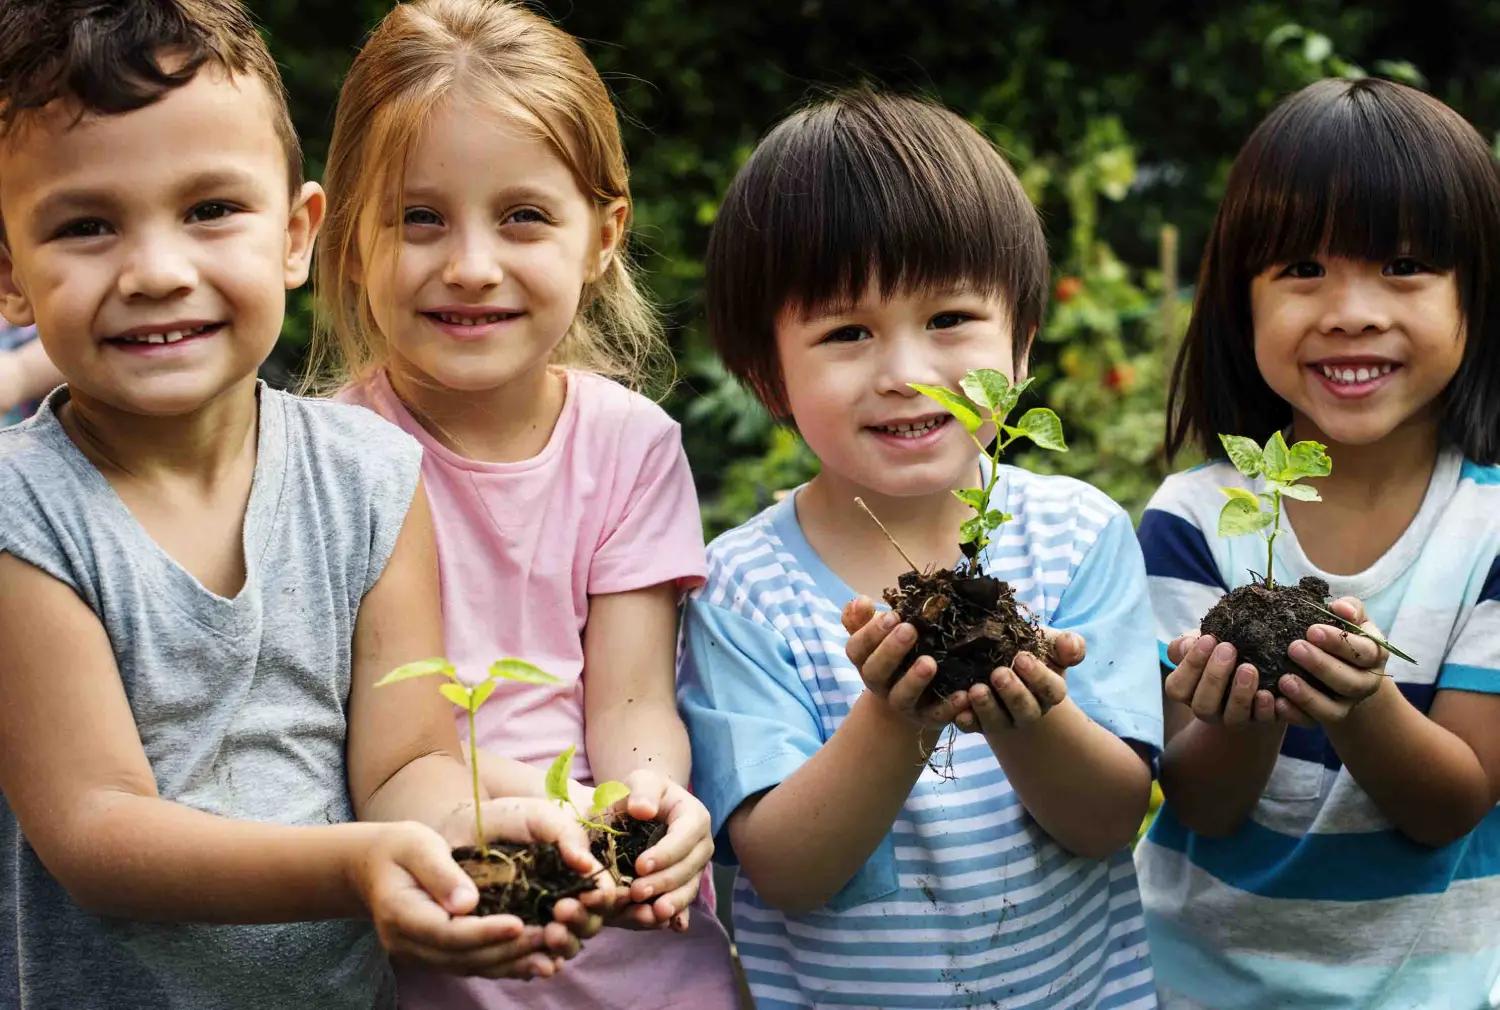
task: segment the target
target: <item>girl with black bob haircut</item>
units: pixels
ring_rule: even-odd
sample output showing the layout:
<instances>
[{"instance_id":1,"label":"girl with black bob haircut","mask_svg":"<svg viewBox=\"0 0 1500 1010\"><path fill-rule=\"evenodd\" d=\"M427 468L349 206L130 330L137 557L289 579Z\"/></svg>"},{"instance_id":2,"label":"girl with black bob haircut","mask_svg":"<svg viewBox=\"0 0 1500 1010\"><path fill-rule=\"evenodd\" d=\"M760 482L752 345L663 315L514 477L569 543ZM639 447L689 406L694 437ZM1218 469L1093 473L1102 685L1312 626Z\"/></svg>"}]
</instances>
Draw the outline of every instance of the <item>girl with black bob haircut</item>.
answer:
<instances>
[{"instance_id":1,"label":"girl with black bob haircut","mask_svg":"<svg viewBox=\"0 0 1500 1010\"><path fill-rule=\"evenodd\" d=\"M1500 973L1500 735L1500 424L1500 349L1490 297L1500 286L1500 176L1486 143L1457 113L1430 96L1387 80L1323 80L1290 97L1263 122L1237 157L1205 256L1193 318L1171 382L1168 454L1193 446L1212 462L1166 479L1143 515L1139 530L1164 659L1167 742L1159 766L1165 804L1136 856L1162 1006L1244 1006L1377 1008L1487 1005ZM1270 578L1289 586L1311 575L1327 583L1338 615L1399 645L1409 660L1329 622L1312 625L1286 649L1294 672L1260 679L1231 644L1193 630L1223 594L1258 580L1268 561L1263 538L1216 536L1225 488L1265 492L1265 477L1245 478L1228 461L1219 434L1246 436L1263 445L1276 433L1326 448L1332 473L1307 483L1322 500L1285 500Z\"/></svg>"}]
</instances>

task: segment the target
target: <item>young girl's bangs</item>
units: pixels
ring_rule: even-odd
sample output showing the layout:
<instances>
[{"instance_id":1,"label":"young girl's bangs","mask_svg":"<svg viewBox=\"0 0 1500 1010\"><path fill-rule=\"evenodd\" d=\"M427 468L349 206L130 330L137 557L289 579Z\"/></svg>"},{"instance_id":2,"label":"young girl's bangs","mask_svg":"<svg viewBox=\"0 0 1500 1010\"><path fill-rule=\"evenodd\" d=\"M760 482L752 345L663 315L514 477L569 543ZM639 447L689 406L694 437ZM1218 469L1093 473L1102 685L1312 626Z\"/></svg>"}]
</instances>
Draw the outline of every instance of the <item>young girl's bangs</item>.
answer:
<instances>
[{"instance_id":1,"label":"young girl's bangs","mask_svg":"<svg viewBox=\"0 0 1500 1010\"><path fill-rule=\"evenodd\" d=\"M1227 202L1239 195L1239 207L1228 207L1224 246L1252 277L1271 266L1325 257L1382 262L1408 256L1440 271L1462 268L1460 251L1481 245L1475 233L1491 217L1478 205L1494 187L1494 168L1486 157L1477 157L1457 115L1434 115L1435 102L1408 89L1371 89L1329 80L1273 114L1253 137L1237 169L1248 174L1242 186L1231 184Z\"/></svg>"},{"instance_id":2,"label":"young girl's bangs","mask_svg":"<svg viewBox=\"0 0 1500 1010\"><path fill-rule=\"evenodd\" d=\"M967 123L918 103L875 107L855 99L809 111L776 129L757 156L769 176L758 190L760 206L746 208L754 218L753 231L760 233L766 304L799 310L806 315L848 307L873 287L883 294L939 292L964 287L1008 299L1012 307L1039 301L1045 288L1045 257L1032 208L1011 179L998 153Z\"/></svg>"}]
</instances>

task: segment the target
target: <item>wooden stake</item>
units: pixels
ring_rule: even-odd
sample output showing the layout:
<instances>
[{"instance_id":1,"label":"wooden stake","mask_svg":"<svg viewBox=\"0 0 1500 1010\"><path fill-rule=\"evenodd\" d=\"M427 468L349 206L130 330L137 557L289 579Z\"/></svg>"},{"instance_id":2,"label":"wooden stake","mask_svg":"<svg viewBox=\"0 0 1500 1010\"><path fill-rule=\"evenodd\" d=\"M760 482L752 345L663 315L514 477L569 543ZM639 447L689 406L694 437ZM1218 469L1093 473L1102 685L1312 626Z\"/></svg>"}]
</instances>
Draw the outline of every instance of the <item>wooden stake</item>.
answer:
<instances>
[{"instance_id":1,"label":"wooden stake","mask_svg":"<svg viewBox=\"0 0 1500 1010\"><path fill-rule=\"evenodd\" d=\"M920 575L920 571L907 555L895 539L884 526L877 516L870 510L860 497L855 497L854 502L871 518L913 571Z\"/></svg>"}]
</instances>

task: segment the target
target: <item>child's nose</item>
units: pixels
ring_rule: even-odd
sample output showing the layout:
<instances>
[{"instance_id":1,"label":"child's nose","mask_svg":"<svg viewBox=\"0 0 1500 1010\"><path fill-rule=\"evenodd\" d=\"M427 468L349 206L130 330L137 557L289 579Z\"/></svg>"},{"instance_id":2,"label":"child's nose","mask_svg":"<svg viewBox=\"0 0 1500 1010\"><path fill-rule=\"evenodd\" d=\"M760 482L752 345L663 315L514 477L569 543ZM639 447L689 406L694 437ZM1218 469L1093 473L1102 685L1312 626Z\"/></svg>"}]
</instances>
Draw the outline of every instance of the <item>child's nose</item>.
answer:
<instances>
[{"instance_id":1,"label":"child's nose","mask_svg":"<svg viewBox=\"0 0 1500 1010\"><path fill-rule=\"evenodd\" d=\"M443 275L444 282L452 286L467 289L485 289L498 285L504 278L504 271L491 243L476 237L460 240L453 249L445 267Z\"/></svg>"},{"instance_id":2,"label":"child's nose","mask_svg":"<svg viewBox=\"0 0 1500 1010\"><path fill-rule=\"evenodd\" d=\"M1377 279L1360 276L1344 277L1327 286L1327 297L1319 325L1323 333L1352 335L1384 331L1392 325L1389 296Z\"/></svg>"},{"instance_id":3,"label":"child's nose","mask_svg":"<svg viewBox=\"0 0 1500 1010\"><path fill-rule=\"evenodd\" d=\"M897 338L885 341L886 346L882 355L877 380L878 391L882 393L894 393L911 396L921 395L911 388L912 383L943 386L947 384L947 377L940 366L941 362L925 340L906 340Z\"/></svg>"},{"instance_id":4,"label":"child's nose","mask_svg":"<svg viewBox=\"0 0 1500 1010\"><path fill-rule=\"evenodd\" d=\"M132 245L119 278L119 291L124 298L146 298L157 300L192 290L197 284L198 272L193 260L181 243L175 241L169 236L146 236Z\"/></svg>"}]
</instances>

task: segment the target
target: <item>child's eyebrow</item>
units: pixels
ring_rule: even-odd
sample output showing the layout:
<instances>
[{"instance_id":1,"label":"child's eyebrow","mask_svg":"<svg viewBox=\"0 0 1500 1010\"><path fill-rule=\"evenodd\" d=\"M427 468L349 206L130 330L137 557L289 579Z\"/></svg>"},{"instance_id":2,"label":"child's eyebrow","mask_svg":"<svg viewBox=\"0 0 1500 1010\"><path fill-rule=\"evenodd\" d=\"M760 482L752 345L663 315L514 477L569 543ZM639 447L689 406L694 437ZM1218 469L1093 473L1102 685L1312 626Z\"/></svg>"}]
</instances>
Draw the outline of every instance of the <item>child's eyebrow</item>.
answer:
<instances>
[{"instance_id":1,"label":"child's eyebrow","mask_svg":"<svg viewBox=\"0 0 1500 1010\"><path fill-rule=\"evenodd\" d=\"M102 213L117 209L123 202L118 193L108 188L75 187L56 190L43 196L32 208L30 216L33 221L50 221L67 215L83 213ZM182 182L177 188L179 198L216 190L233 189L238 190L247 187L259 187L256 175L233 168L205 170Z\"/></svg>"}]
</instances>

